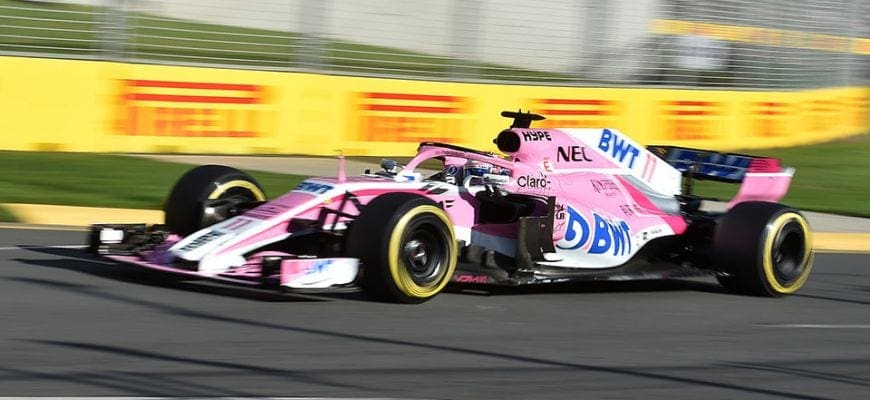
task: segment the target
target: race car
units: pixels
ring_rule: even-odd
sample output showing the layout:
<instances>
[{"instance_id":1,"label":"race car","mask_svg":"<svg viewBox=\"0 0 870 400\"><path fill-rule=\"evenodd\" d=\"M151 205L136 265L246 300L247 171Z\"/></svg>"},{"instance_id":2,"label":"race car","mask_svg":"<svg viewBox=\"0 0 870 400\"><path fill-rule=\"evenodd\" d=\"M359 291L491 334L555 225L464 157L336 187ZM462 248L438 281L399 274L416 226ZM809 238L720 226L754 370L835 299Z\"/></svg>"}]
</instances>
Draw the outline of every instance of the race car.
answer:
<instances>
[{"instance_id":1,"label":"race car","mask_svg":"<svg viewBox=\"0 0 870 400\"><path fill-rule=\"evenodd\" d=\"M435 297L450 282L489 285L528 285L587 280L655 279L712 275L726 288L739 293L774 297L793 293L805 285L813 260L810 226L799 211L778 203L789 187L795 169L782 167L778 159L668 146L643 147L616 129L562 128L531 128L531 123L545 118L530 112L502 112L513 123L497 134L493 142L502 155L443 143L421 142L417 155L403 166L387 159L381 164L382 170L347 178L341 155L337 176L307 178L287 193L268 201L260 185L248 174L226 166L206 165L192 169L177 181L164 205L165 225L102 224L91 227L88 250L107 259L166 272L288 291L338 291L362 289L376 300L417 304ZM740 184L737 195L728 202L725 213L701 210L702 198L692 193L692 183L700 178Z\"/></svg>"}]
</instances>

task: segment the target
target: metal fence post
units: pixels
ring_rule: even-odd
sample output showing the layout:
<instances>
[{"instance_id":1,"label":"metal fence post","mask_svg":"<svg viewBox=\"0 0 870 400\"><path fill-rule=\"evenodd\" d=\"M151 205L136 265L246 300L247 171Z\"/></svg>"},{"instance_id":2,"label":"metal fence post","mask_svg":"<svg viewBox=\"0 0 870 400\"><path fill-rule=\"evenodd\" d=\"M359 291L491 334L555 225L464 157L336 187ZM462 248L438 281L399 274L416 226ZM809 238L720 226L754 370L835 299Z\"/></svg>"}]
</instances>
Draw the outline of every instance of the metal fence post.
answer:
<instances>
[{"instance_id":1,"label":"metal fence post","mask_svg":"<svg viewBox=\"0 0 870 400\"><path fill-rule=\"evenodd\" d=\"M606 1L588 0L577 3L580 8L578 17L582 22L582 36L578 38L575 46L574 63L572 70L572 78L576 82L599 78L601 74L615 73L617 71L607 71L598 67L610 52L607 41L608 33L608 5Z\"/></svg>"},{"instance_id":2,"label":"metal fence post","mask_svg":"<svg viewBox=\"0 0 870 400\"><path fill-rule=\"evenodd\" d=\"M452 5L452 17L448 26L451 31L450 38L451 58L449 62L448 75L458 80L473 80L481 74L476 64L478 55L478 36L480 29L481 15L481 0L453 0Z\"/></svg>"},{"instance_id":3,"label":"metal fence post","mask_svg":"<svg viewBox=\"0 0 870 400\"><path fill-rule=\"evenodd\" d=\"M860 0L853 0L849 6L845 10L847 15L845 16L847 21L845 31L843 36L849 37L862 38L866 33L870 33L870 29L863 25L861 20L862 18L870 20L863 12ZM856 75L860 74L861 69L854 66L862 60L862 56L854 54L852 49L845 53L843 74L844 78L842 84L846 86L850 86L854 84L862 84L861 79ZM870 7L865 6L869 12Z\"/></svg>"},{"instance_id":4,"label":"metal fence post","mask_svg":"<svg viewBox=\"0 0 870 400\"><path fill-rule=\"evenodd\" d=\"M126 45L128 33L126 9L126 4L127 0L104 0L103 10L104 10L99 26L100 32L99 32L101 48L101 58L109 60L119 61L124 59Z\"/></svg>"},{"instance_id":5,"label":"metal fence post","mask_svg":"<svg viewBox=\"0 0 870 400\"><path fill-rule=\"evenodd\" d=\"M329 0L302 0L300 3L300 17L301 35L299 39L298 56L298 65L301 69L311 71L319 71L329 66L326 57L328 43L324 38L324 30L327 7L329 6Z\"/></svg>"}]
</instances>

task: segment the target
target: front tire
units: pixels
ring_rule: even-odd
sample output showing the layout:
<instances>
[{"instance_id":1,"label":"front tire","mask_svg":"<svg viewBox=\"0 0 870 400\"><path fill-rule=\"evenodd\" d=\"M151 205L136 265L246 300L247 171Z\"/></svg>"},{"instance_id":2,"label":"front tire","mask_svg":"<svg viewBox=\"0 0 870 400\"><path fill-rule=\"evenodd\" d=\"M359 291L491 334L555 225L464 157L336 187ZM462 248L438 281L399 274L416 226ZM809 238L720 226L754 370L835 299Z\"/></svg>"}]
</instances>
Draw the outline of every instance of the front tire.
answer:
<instances>
[{"instance_id":1,"label":"front tire","mask_svg":"<svg viewBox=\"0 0 870 400\"><path fill-rule=\"evenodd\" d=\"M349 255L359 258L363 266L361 284L369 295L383 301L406 303L422 303L434 297L449 283L456 266L458 252L452 225L446 213L432 201L424 197L408 193L390 193L375 198L364 207L350 228L347 240L347 251Z\"/></svg>"},{"instance_id":2,"label":"front tire","mask_svg":"<svg viewBox=\"0 0 870 400\"><path fill-rule=\"evenodd\" d=\"M205 204L209 201L224 199L228 201L241 204L246 202L265 201L266 197L260 185L250 175L230 167L219 165L204 165L195 168L184 174L175 184L164 205L165 222L171 231L183 236L188 235L204 227L220 221L220 217L205 215Z\"/></svg>"},{"instance_id":3,"label":"front tire","mask_svg":"<svg viewBox=\"0 0 870 400\"><path fill-rule=\"evenodd\" d=\"M777 203L759 202L747 202L738 204L730 210L718 221L713 240L713 253L719 269L729 275L718 278L720 283L729 290L752 295L774 297L791 294L800 289L806 282L811 271L813 259L811 233L807 221L797 210Z\"/></svg>"}]
</instances>

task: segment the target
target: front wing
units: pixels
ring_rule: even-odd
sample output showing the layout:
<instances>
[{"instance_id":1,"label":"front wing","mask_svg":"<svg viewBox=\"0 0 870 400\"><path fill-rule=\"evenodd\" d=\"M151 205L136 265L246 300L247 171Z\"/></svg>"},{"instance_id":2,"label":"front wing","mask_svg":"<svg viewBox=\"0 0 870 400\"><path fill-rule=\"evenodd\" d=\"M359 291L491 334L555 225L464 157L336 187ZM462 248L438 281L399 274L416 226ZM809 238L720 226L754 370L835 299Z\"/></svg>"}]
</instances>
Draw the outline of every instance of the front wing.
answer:
<instances>
[{"instance_id":1,"label":"front wing","mask_svg":"<svg viewBox=\"0 0 870 400\"><path fill-rule=\"evenodd\" d=\"M244 264L231 267L219 272L201 271L197 262L190 262L174 256L169 249L182 238L162 230L161 226L147 227L143 224L112 224L91 226L88 250L93 254L117 262L173 274L215 280L235 284L302 292L307 291L340 291L355 290L359 270L358 259L346 257L317 258L272 251L257 252L246 257Z\"/></svg>"}]
</instances>

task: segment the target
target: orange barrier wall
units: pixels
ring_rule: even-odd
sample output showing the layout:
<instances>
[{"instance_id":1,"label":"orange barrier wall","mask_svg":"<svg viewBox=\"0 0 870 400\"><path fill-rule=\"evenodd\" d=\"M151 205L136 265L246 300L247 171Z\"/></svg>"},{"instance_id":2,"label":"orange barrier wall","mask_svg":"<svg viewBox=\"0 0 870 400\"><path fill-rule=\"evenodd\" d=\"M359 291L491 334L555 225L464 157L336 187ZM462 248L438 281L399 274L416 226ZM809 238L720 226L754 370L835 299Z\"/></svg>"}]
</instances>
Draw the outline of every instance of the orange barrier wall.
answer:
<instances>
[{"instance_id":1,"label":"orange barrier wall","mask_svg":"<svg viewBox=\"0 0 870 400\"><path fill-rule=\"evenodd\" d=\"M15 150L157 153L294 154L334 155L339 149L350 155L412 155L420 141L439 141L494 150L491 140L509 122L497 115L502 110L530 109L548 117L539 126L566 127L610 127L620 129L644 144L659 143L721 149L775 147L817 142L869 131L870 87L851 87L787 92L545 87L433 82L207 68L10 57L0 57L0 149Z\"/></svg>"}]
</instances>

